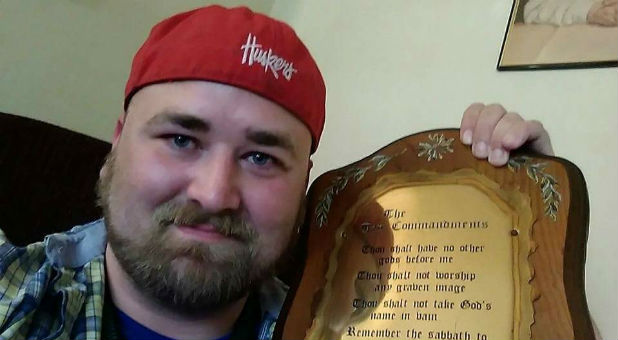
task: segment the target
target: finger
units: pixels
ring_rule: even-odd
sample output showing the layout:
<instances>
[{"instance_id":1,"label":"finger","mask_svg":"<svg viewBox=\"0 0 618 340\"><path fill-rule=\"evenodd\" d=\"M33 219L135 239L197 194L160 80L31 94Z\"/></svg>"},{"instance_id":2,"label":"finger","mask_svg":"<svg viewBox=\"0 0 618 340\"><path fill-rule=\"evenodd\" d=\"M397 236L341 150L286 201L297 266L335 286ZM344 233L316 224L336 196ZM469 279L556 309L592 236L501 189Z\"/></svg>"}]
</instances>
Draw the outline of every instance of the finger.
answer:
<instances>
[{"instance_id":1,"label":"finger","mask_svg":"<svg viewBox=\"0 0 618 340\"><path fill-rule=\"evenodd\" d=\"M495 128L500 119L506 114L506 110L501 105L493 104L485 107L480 113L475 126L472 138L472 152L475 157L483 159L488 157L489 151L489 142Z\"/></svg>"},{"instance_id":2,"label":"finger","mask_svg":"<svg viewBox=\"0 0 618 340\"><path fill-rule=\"evenodd\" d=\"M529 143L531 149L537 152L548 155L554 155L553 148L551 144L551 140L548 133L540 122L535 120L531 120L526 122L527 134L528 135L527 140L523 143Z\"/></svg>"},{"instance_id":3,"label":"finger","mask_svg":"<svg viewBox=\"0 0 618 340\"><path fill-rule=\"evenodd\" d=\"M511 150L515 149L522 145L528 137L528 133L526 123L519 114L512 112L508 112L499 121L493 131L490 141L490 148L488 158L489 163L495 166L503 166L507 161Z\"/></svg>"},{"instance_id":4,"label":"finger","mask_svg":"<svg viewBox=\"0 0 618 340\"><path fill-rule=\"evenodd\" d=\"M478 117L483 109L485 108L485 105L481 103L473 103L465 110L461 120L460 129L460 139L464 145L472 145L472 138L474 130Z\"/></svg>"},{"instance_id":5,"label":"finger","mask_svg":"<svg viewBox=\"0 0 618 340\"><path fill-rule=\"evenodd\" d=\"M499 122L494 130L490 144L492 148L501 148L508 151L516 149L520 147L528 140L529 134L527 122L517 113L513 112L508 112Z\"/></svg>"}]
</instances>

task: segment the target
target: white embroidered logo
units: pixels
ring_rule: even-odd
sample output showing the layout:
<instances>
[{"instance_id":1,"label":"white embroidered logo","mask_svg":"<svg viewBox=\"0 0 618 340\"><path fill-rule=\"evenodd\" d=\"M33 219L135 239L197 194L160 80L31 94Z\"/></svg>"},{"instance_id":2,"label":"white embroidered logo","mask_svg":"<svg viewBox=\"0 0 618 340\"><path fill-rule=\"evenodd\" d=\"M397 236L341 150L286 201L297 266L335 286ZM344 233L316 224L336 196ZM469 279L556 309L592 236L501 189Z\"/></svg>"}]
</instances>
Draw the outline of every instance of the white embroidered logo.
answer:
<instances>
[{"instance_id":1,"label":"white embroidered logo","mask_svg":"<svg viewBox=\"0 0 618 340\"><path fill-rule=\"evenodd\" d=\"M264 72L271 71L276 79L280 78L278 73L280 70L282 74L289 82L293 75L297 70L293 68L293 63L288 61L283 58L276 55L270 48L267 50L262 49L262 45L257 43L257 37L249 33L246 43L240 47L243 52L243 56L241 64L246 64L251 67L254 63L261 64L264 68Z\"/></svg>"}]
</instances>

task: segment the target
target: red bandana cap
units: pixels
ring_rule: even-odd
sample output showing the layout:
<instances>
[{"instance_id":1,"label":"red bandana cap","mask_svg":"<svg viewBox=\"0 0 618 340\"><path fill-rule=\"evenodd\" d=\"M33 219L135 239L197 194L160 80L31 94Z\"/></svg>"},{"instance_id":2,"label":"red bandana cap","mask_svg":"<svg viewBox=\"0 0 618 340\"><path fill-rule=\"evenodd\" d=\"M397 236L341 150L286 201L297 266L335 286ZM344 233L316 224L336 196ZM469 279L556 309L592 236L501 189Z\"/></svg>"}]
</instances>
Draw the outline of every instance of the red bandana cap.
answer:
<instances>
[{"instance_id":1,"label":"red bandana cap","mask_svg":"<svg viewBox=\"0 0 618 340\"><path fill-rule=\"evenodd\" d=\"M230 85L245 89L273 101L292 113L307 126L312 136L311 153L315 152L324 126L326 89L321 73L309 52L290 26L282 22L254 12L244 7L228 9L218 6L210 6L178 14L164 20L153 27L148 38L134 57L130 75L125 88L125 112L128 107L132 96L143 87L156 83L187 80L206 80Z\"/></svg>"}]
</instances>

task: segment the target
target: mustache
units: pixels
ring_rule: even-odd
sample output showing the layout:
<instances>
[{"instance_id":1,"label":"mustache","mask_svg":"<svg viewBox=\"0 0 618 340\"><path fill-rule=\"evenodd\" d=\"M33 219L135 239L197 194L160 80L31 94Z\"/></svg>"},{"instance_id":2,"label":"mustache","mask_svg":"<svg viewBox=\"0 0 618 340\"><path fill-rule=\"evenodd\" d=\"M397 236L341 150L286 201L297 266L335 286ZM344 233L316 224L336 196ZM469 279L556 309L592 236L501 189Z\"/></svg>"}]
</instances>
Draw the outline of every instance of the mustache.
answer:
<instances>
[{"instance_id":1,"label":"mustache","mask_svg":"<svg viewBox=\"0 0 618 340\"><path fill-rule=\"evenodd\" d=\"M202 209L197 203L182 203L170 201L163 204L156 209L153 214L153 222L160 228L166 228L172 225L185 225L208 224L212 225L215 231L227 237L233 238L245 242L253 241L257 236L255 231L251 224L238 213L233 211L227 211L215 213L211 213Z\"/></svg>"}]
</instances>

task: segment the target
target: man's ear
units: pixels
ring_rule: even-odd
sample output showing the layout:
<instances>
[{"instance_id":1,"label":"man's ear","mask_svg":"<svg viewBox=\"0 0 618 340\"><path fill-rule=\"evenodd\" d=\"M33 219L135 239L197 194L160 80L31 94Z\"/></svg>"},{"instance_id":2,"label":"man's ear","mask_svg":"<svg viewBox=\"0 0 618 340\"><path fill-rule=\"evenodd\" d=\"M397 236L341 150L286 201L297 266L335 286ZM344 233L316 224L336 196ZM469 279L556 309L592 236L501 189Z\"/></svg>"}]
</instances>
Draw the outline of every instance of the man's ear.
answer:
<instances>
[{"instance_id":1,"label":"man's ear","mask_svg":"<svg viewBox=\"0 0 618 340\"><path fill-rule=\"evenodd\" d=\"M112 148L113 150L116 146L119 140L123 130L126 117L126 113L122 113L124 114L121 114L116 122L116 126L115 126L113 138L112 143Z\"/></svg>"},{"instance_id":2,"label":"man's ear","mask_svg":"<svg viewBox=\"0 0 618 340\"><path fill-rule=\"evenodd\" d=\"M308 161L308 165L307 170L305 184L305 190L307 190L308 183L310 175L310 172L312 168L313 164L312 160L310 158Z\"/></svg>"},{"instance_id":3,"label":"man's ear","mask_svg":"<svg viewBox=\"0 0 618 340\"><path fill-rule=\"evenodd\" d=\"M107 161L111 155L118 143L123 130L126 117L126 113L122 113L116 121L116 125L114 131L112 142L112 148L110 154L106 157L106 161L101 168L99 174L100 177L104 177L108 171L107 167L109 166L109 162Z\"/></svg>"}]
</instances>

